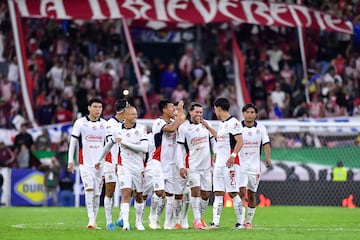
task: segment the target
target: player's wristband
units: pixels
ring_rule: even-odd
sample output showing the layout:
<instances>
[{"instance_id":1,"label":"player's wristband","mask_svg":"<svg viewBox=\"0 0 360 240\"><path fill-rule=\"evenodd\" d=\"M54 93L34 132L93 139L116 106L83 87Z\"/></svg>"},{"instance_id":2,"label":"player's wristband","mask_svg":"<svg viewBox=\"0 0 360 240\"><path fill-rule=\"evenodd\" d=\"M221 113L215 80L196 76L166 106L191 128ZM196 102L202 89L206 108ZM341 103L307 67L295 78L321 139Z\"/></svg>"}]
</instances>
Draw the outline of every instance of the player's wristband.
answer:
<instances>
[{"instance_id":1,"label":"player's wristband","mask_svg":"<svg viewBox=\"0 0 360 240\"><path fill-rule=\"evenodd\" d=\"M237 155L237 153L233 153L235 152L231 153L231 155L230 156L235 158Z\"/></svg>"}]
</instances>

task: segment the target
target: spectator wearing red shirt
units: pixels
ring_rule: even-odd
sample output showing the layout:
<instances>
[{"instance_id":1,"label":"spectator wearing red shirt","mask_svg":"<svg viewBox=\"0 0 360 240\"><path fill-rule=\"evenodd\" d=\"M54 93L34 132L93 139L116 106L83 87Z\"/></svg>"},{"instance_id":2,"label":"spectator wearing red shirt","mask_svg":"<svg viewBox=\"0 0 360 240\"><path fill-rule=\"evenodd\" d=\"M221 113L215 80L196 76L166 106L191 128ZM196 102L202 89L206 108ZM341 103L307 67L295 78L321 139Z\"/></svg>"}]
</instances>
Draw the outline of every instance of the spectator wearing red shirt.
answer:
<instances>
[{"instance_id":1,"label":"spectator wearing red shirt","mask_svg":"<svg viewBox=\"0 0 360 240\"><path fill-rule=\"evenodd\" d=\"M38 74L42 75L46 73L46 65L43 55L42 51L39 49L35 51L35 61L36 67Z\"/></svg>"},{"instance_id":2,"label":"spectator wearing red shirt","mask_svg":"<svg viewBox=\"0 0 360 240\"><path fill-rule=\"evenodd\" d=\"M10 148L6 146L3 140L0 140L0 167L17 167L17 164L14 153L12 152Z\"/></svg>"},{"instance_id":3,"label":"spectator wearing red shirt","mask_svg":"<svg viewBox=\"0 0 360 240\"><path fill-rule=\"evenodd\" d=\"M112 84L114 80L113 76L110 73L111 69L112 71L112 67L111 63L107 63L105 66L105 71L99 75L99 76L96 82L97 88L98 89L99 89L102 96L106 96L105 95L108 91L112 90Z\"/></svg>"},{"instance_id":4,"label":"spectator wearing red shirt","mask_svg":"<svg viewBox=\"0 0 360 240\"><path fill-rule=\"evenodd\" d=\"M60 104L57 108L54 115L54 119L55 123L62 123L69 122L73 120L72 113L72 112L66 109Z\"/></svg>"},{"instance_id":5,"label":"spectator wearing red shirt","mask_svg":"<svg viewBox=\"0 0 360 240\"><path fill-rule=\"evenodd\" d=\"M113 91L111 90L107 92L106 95L103 99L104 106L108 105L112 107L108 110L113 113L115 111L114 108L116 100L116 99L113 95Z\"/></svg>"},{"instance_id":6,"label":"spectator wearing red shirt","mask_svg":"<svg viewBox=\"0 0 360 240\"><path fill-rule=\"evenodd\" d=\"M331 64L335 69L336 74L343 75L345 70L345 60L340 52L338 55L337 53L337 57L332 60Z\"/></svg>"},{"instance_id":7,"label":"spectator wearing red shirt","mask_svg":"<svg viewBox=\"0 0 360 240\"><path fill-rule=\"evenodd\" d=\"M0 98L0 128L8 128L10 126L9 119L11 109L11 105L2 98Z\"/></svg>"},{"instance_id":8,"label":"spectator wearing red shirt","mask_svg":"<svg viewBox=\"0 0 360 240\"><path fill-rule=\"evenodd\" d=\"M261 72L260 78L262 81L266 92L269 93L275 89L275 85L276 79L275 75L271 73L269 68L265 68L263 72L262 74Z\"/></svg>"}]
</instances>

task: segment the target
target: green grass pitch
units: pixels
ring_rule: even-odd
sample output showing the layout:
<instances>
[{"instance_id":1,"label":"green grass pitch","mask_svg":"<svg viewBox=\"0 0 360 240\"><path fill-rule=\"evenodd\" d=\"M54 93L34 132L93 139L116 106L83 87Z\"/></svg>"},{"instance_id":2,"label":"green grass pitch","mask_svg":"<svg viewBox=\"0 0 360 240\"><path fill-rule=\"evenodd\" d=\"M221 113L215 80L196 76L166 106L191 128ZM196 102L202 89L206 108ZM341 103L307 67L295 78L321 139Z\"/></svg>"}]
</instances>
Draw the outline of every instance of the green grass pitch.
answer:
<instances>
[{"instance_id":1,"label":"green grass pitch","mask_svg":"<svg viewBox=\"0 0 360 240\"><path fill-rule=\"evenodd\" d=\"M214 230L195 230L191 228L187 230L152 230L147 228L147 217L150 210L147 206L144 222L147 231L130 230L125 232L118 228L114 231L105 231L105 224L104 207L100 208L97 222L102 230L90 230L86 228L87 220L85 207L76 208L34 207L22 207L0 208L0 240L15 240L30 239L42 240L49 239L53 240L82 239L90 240L101 239L116 239L167 240L203 239L208 240L214 239L225 240L233 239L260 240L286 240L309 239L313 240L350 239L359 239L360 231L360 208L351 209L338 207L294 207L272 206L257 209L253 224L253 229L232 230L235 223L235 215L232 208L224 208L220 224L222 229ZM203 220L210 223L212 216L212 208L208 207ZM130 221L134 226L134 211L132 207ZM114 208L113 213L115 219L118 215L118 208ZM193 222L190 208L189 217L189 223Z\"/></svg>"}]
</instances>

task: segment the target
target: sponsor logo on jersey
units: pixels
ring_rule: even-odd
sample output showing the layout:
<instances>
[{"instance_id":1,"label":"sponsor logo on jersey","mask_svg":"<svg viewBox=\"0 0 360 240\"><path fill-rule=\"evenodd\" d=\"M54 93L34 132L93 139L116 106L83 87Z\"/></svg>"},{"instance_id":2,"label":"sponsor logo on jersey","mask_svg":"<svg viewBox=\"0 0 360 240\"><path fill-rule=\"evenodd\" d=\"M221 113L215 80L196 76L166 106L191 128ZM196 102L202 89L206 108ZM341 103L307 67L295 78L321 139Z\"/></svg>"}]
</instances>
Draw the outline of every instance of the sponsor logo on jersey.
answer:
<instances>
[{"instance_id":1,"label":"sponsor logo on jersey","mask_svg":"<svg viewBox=\"0 0 360 240\"><path fill-rule=\"evenodd\" d=\"M103 142L103 137L101 136L99 136L91 134L89 136L88 134L85 138L86 141L91 142Z\"/></svg>"}]
</instances>

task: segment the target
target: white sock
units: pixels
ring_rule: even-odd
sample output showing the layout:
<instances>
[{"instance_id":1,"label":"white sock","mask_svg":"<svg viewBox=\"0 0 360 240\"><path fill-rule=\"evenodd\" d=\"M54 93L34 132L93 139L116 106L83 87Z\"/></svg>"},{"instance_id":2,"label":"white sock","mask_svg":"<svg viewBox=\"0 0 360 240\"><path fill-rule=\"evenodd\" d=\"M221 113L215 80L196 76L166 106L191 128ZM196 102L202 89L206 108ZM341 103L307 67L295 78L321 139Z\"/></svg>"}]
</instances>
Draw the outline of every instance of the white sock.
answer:
<instances>
[{"instance_id":1,"label":"white sock","mask_svg":"<svg viewBox=\"0 0 360 240\"><path fill-rule=\"evenodd\" d=\"M121 203L121 211L122 217L124 224L123 226L125 227L129 227L130 226L129 222L129 218L130 204L128 203Z\"/></svg>"},{"instance_id":2,"label":"white sock","mask_svg":"<svg viewBox=\"0 0 360 240\"><path fill-rule=\"evenodd\" d=\"M196 223L200 221L201 217L200 208L200 197L191 197L190 202L193 212L194 218L194 220Z\"/></svg>"},{"instance_id":3,"label":"white sock","mask_svg":"<svg viewBox=\"0 0 360 240\"><path fill-rule=\"evenodd\" d=\"M100 204L100 195L94 195L94 200L93 198L94 204L94 213L95 221L96 221L99 208Z\"/></svg>"},{"instance_id":4,"label":"white sock","mask_svg":"<svg viewBox=\"0 0 360 240\"><path fill-rule=\"evenodd\" d=\"M223 196L215 196L215 199L213 205L213 219L212 223L216 224L214 225L219 225L220 221L221 214L223 206Z\"/></svg>"},{"instance_id":5,"label":"white sock","mask_svg":"<svg viewBox=\"0 0 360 240\"><path fill-rule=\"evenodd\" d=\"M121 209L121 205L120 203L120 207L118 220L122 219L122 213Z\"/></svg>"},{"instance_id":6,"label":"white sock","mask_svg":"<svg viewBox=\"0 0 360 240\"><path fill-rule=\"evenodd\" d=\"M174 212L175 224L181 224L181 220L182 216L181 214L183 205L183 201L180 199L175 199L174 206Z\"/></svg>"},{"instance_id":7,"label":"white sock","mask_svg":"<svg viewBox=\"0 0 360 240\"><path fill-rule=\"evenodd\" d=\"M171 222L173 218L174 201L174 196L166 196L165 215L165 221L164 225L167 226L172 226Z\"/></svg>"},{"instance_id":8,"label":"white sock","mask_svg":"<svg viewBox=\"0 0 360 240\"><path fill-rule=\"evenodd\" d=\"M142 202L144 203L142 206L142 216L141 217L143 223L144 213L145 213L146 201Z\"/></svg>"},{"instance_id":9,"label":"white sock","mask_svg":"<svg viewBox=\"0 0 360 240\"><path fill-rule=\"evenodd\" d=\"M142 226L143 222L143 219L142 219L144 207L145 203L144 202L140 203L139 203L135 201L134 205L135 209L136 217L136 225L141 224Z\"/></svg>"},{"instance_id":10,"label":"white sock","mask_svg":"<svg viewBox=\"0 0 360 240\"><path fill-rule=\"evenodd\" d=\"M94 206L94 192L92 191L85 191L85 199L87 211L89 222L89 224L95 224Z\"/></svg>"},{"instance_id":11,"label":"white sock","mask_svg":"<svg viewBox=\"0 0 360 240\"><path fill-rule=\"evenodd\" d=\"M184 198L182 215L182 223L187 225L188 223L188 213L190 205L190 193L188 192L184 194Z\"/></svg>"},{"instance_id":12,"label":"white sock","mask_svg":"<svg viewBox=\"0 0 360 240\"><path fill-rule=\"evenodd\" d=\"M110 198L106 196L104 198L104 205L106 221L106 224L108 224L112 223L112 210L113 198Z\"/></svg>"},{"instance_id":13,"label":"white sock","mask_svg":"<svg viewBox=\"0 0 360 240\"><path fill-rule=\"evenodd\" d=\"M248 207L247 222L248 223L250 223L251 225L254 216L255 214L256 208L252 208Z\"/></svg>"},{"instance_id":14,"label":"white sock","mask_svg":"<svg viewBox=\"0 0 360 240\"><path fill-rule=\"evenodd\" d=\"M157 196L156 193L153 193L153 195L151 199L150 215L149 216L150 219L154 219L154 221L157 217L157 209L159 205L160 201L162 201L162 198Z\"/></svg>"},{"instance_id":15,"label":"white sock","mask_svg":"<svg viewBox=\"0 0 360 240\"><path fill-rule=\"evenodd\" d=\"M240 197L238 195L232 199L233 201L233 206L237 220L238 223L243 224L244 222L244 216L245 214L243 210L243 204Z\"/></svg>"},{"instance_id":16,"label":"white sock","mask_svg":"<svg viewBox=\"0 0 360 240\"><path fill-rule=\"evenodd\" d=\"M204 200L201 198L200 199L200 213L202 217L205 212L208 206L209 200L210 199Z\"/></svg>"}]
</instances>

